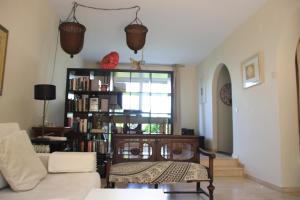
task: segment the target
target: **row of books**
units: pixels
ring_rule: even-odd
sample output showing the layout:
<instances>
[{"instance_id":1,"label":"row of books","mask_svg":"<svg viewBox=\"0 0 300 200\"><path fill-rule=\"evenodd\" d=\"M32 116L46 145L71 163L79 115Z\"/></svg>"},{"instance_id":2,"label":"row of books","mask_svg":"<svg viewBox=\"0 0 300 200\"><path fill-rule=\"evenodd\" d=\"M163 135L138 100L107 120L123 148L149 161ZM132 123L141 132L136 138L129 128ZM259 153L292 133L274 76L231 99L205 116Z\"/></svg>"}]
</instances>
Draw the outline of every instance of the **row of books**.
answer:
<instances>
[{"instance_id":1,"label":"row of books","mask_svg":"<svg viewBox=\"0 0 300 200\"><path fill-rule=\"evenodd\" d=\"M107 153L107 142L104 140L90 140L86 141L81 141L80 146L80 151L85 152L95 152L104 153L102 154Z\"/></svg>"},{"instance_id":2,"label":"row of books","mask_svg":"<svg viewBox=\"0 0 300 200\"><path fill-rule=\"evenodd\" d=\"M70 79L69 80L69 90L74 91L108 91L109 89L110 81L110 77L108 76L95 76L90 79L90 77L88 76L77 76L77 77ZM91 80L92 79L94 80Z\"/></svg>"},{"instance_id":3,"label":"row of books","mask_svg":"<svg viewBox=\"0 0 300 200\"><path fill-rule=\"evenodd\" d=\"M97 152L103 154L107 153L108 151L108 144L106 140L96 139L94 140L83 140L77 141L79 140L73 140L72 149L73 151L88 152Z\"/></svg>"},{"instance_id":4,"label":"row of books","mask_svg":"<svg viewBox=\"0 0 300 200\"><path fill-rule=\"evenodd\" d=\"M91 120L89 120L86 118L81 118L77 117L74 121L74 119L70 117L69 119L68 117L68 123L69 127L72 127L74 131L75 130L80 133L88 133L88 131L92 129L92 124Z\"/></svg>"},{"instance_id":5,"label":"row of books","mask_svg":"<svg viewBox=\"0 0 300 200\"><path fill-rule=\"evenodd\" d=\"M71 79L69 79L69 90L78 91L89 91L90 89L91 84L91 80L90 80L89 76L78 76L78 77Z\"/></svg>"},{"instance_id":6,"label":"row of books","mask_svg":"<svg viewBox=\"0 0 300 200\"><path fill-rule=\"evenodd\" d=\"M109 99L106 98L92 97L90 99L88 95L82 95L81 97L77 95L76 95L74 99L74 100L69 99L67 102L67 107L69 112L100 112L98 111L104 112L108 112L109 110Z\"/></svg>"}]
</instances>

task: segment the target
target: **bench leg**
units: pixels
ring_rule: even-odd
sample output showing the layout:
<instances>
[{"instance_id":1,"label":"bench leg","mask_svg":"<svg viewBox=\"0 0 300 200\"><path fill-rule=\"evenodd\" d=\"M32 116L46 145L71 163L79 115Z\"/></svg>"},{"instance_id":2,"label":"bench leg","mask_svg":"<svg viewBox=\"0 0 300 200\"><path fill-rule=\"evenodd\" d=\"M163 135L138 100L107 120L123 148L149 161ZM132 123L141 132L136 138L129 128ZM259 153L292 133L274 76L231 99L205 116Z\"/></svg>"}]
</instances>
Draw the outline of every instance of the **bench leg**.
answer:
<instances>
[{"instance_id":1,"label":"bench leg","mask_svg":"<svg viewBox=\"0 0 300 200\"><path fill-rule=\"evenodd\" d=\"M213 194L215 187L216 186L214 186L212 181L210 181L210 183L207 188L208 188L209 194L209 200L213 200L214 199Z\"/></svg>"},{"instance_id":2,"label":"bench leg","mask_svg":"<svg viewBox=\"0 0 300 200\"><path fill-rule=\"evenodd\" d=\"M201 188L200 187L200 182L196 182L196 191L199 192Z\"/></svg>"},{"instance_id":3,"label":"bench leg","mask_svg":"<svg viewBox=\"0 0 300 200\"><path fill-rule=\"evenodd\" d=\"M111 188L115 188L115 182L112 182L111 184Z\"/></svg>"},{"instance_id":4,"label":"bench leg","mask_svg":"<svg viewBox=\"0 0 300 200\"><path fill-rule=\"evenodd\" d=\"M155 184L154 187L156 189L158 189L158 184Z\"/></svg>"}]
</instances>

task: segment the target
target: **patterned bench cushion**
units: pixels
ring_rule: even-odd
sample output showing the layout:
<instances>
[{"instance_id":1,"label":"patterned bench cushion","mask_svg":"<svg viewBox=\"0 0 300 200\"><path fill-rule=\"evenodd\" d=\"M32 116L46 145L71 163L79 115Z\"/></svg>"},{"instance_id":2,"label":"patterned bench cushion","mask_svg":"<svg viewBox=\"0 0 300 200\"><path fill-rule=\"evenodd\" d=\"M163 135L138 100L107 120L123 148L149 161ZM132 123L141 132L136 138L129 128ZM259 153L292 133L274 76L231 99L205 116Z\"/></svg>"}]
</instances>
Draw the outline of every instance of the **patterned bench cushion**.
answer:
<instances>
[{"instance_id":1,"label":"patterned bench cushion","mask_svg":"<svg viewBox=\"0 0 300 200\"><path fill-rule=\"evenodd\" d=\"M109 178L109 182L137 183L142 184L166 184L182 182L200 181L209 180L206 168L200 164L187 162L161 161L156 162L130 162L115 164L111 166Z\"/></svg>"}]
</instances>

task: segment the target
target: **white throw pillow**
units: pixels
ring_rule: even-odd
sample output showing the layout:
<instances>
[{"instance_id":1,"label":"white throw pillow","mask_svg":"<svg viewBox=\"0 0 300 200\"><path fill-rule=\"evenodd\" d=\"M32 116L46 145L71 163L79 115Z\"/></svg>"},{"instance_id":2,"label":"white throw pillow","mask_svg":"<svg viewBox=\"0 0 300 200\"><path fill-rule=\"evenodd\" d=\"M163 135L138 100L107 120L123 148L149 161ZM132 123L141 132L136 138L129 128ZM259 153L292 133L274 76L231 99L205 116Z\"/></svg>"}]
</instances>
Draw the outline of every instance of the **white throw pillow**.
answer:
<instances>
[{"instance_id":1,"label":"white throw pillow","mask_svg":"<svg viewBox=\"0 0 300 200\"><path fill-rule=\"evenodd\" d=\"M8 186L8 184L0 172L0 189L4 188Z\"/></svg>"},{"instance_id":2,"label":"white throw pillow","mask_svg":"<svg viewBox=\"0 0 300 200\"><path fill-rule=\"evenodd\" d=\"M51 173L75 172L95 172L96 170L96 153L94 152L55 152L51 154L50 153L48 164L48 171Z\"/></svg>"},{"instance_id":3,"label":"white throw pillow","mask_svg":"<svg viewBox=\"0 0 300 200\"><path fill-rule=\"evenodd\" d=\"M5 179L14 191L24 191L32 189L47 175L47 171L35 152L26 131L17 131L4 137L0 137L0 170Z\"/></svg>"}]
</instances>

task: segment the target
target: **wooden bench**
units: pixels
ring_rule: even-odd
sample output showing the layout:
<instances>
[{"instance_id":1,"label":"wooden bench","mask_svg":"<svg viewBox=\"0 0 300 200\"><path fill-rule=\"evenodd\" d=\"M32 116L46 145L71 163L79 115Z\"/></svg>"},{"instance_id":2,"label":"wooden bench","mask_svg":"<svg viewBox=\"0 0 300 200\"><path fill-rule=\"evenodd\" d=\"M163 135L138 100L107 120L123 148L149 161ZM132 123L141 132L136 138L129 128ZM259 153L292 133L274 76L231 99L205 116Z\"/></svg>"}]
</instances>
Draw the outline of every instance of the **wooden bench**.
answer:
<instances>
[{"instance_id":1,"label":"wooden bench","mask_svg":"<svg viewBox=\"0 0 300 200\"><path fill-rule=\"evenodd\" d=\"M196 191L192 192L193 193L203 193L207 195L210 200L213 200L213 193L214 189L213 180L213 159L215 158L215 154L207 152L199 148L199 140L197 136L154 135L137 135L115 134L112 137L113 155L107 166L107 170L108 174L107 179L107 186L113 188L117 182L148 184L153 184L157 189L159 184L166 184L182 182L196 182ZM200 154L209 157L209 166L207 167L200 164ZM208 182L208 192L204 191L200 186L200 182ZM186 191L174 191L167 193L192 193Z\"/></svg>"}]
</instances>

